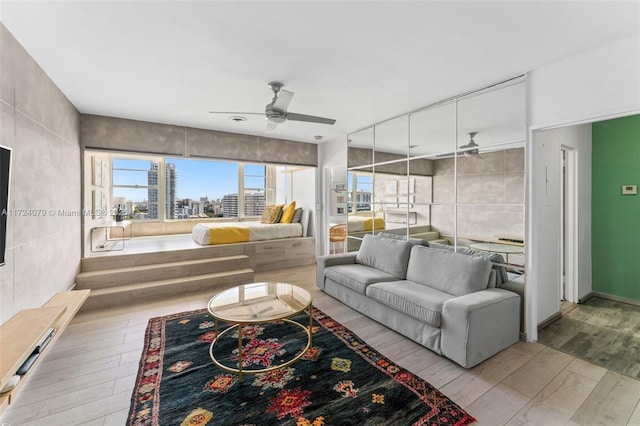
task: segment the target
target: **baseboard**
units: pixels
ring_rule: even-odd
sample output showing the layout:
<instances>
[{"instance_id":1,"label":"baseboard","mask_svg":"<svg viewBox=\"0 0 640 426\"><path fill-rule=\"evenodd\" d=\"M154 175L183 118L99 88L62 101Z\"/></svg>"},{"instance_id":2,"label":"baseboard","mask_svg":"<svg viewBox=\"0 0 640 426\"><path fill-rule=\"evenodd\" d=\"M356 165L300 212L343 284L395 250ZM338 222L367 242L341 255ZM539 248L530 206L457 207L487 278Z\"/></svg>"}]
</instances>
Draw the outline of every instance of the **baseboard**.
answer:
<instances>
[{"instance_id":1,"label":"baseboard","mask_svg":"<svg viewBox=\"0 0 640 426\"><path fill-rule=\"evenodd\" d=\"M592 292L587 293L584 297L579 299L578 302L579 304L584 303L591 298L594 297L594 293Z\"/></svg>"},{"instance_id":2,"label":"baseboard","mask_svg":"<svg viewBox=\"0 0 640 426\"><path fill-rule=\"evenodd\" d=\"M606 293L595 292L591 292L589 296L592 297L597 297L614 301L631 305L636 306L640 306L640 301L626 298L618 296L606 294Z\"/></svg>"},{"instance_id":3,"label":"baseboard","mask_svg":"<svg viewBox=\"0 0 640 426\"><path fill-rule=\"evenodd\" d=\"M556 312L546 319L540 323L538 325L538 330L541 330L558 320L562 317L562 313L560 312Z\"/></svg>"}]
</instances>

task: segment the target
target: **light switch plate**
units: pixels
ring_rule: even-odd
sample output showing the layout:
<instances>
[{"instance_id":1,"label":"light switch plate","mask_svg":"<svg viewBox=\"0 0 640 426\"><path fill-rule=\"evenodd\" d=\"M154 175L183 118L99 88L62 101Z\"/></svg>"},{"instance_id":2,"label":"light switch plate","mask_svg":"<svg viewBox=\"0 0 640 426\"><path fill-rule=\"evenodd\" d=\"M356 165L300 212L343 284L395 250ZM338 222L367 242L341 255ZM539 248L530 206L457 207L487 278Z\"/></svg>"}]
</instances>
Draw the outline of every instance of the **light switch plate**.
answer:
<instances>
[{"instance_id":1,"label":"light switch plate","mask_svg":"<svg viewBox=\"0 0 640 426\"><path fill-rule=\"evenodd\" d=\"M622 194L625 195L636 195L637 193L637 185L623 185L622 188Z\"/></svg>"}]
</instances>

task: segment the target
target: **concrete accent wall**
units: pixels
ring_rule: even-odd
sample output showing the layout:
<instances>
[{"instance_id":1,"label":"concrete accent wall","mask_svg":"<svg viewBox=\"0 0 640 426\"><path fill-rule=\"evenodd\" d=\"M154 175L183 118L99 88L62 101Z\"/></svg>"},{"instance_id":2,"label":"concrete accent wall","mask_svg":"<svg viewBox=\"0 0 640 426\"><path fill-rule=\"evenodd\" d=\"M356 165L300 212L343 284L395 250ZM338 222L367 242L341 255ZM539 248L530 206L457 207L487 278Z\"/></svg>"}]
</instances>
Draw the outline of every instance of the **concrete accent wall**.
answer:
<instances>
[{"instance_id":1,"label":"concrete accent wall","mask_svg":"<svg viewBox=\"0 0 640 426\"><path fill-rule=\"evenodd\" d=\"M348 167L356 167L373 163L373 149L348 147ZM412 175L432 176L433 172L433 161L425 159L411 159L410 170ZM403 175L407 175L407 161L402 161L396 163L376 165L376 173L381 173ZM398 160L406 160L406 155L396 154L378 151L375 151L375 163ZM367 169L361 169L364 171L371 171L372 167Z\"/></svg>"},{"instance_id":2,"label":"concrete accent wall","mask_svg":"<svg viewBox=\"0 0 640 426\"><path fill-rule=\"evenodd\" d=\"M525 160L524 147L484 153L479 157L458 157L457 198L455 188L454 158L434 160L433 199L431 226L446 237L453 237L455 220L454 205L457 201L457 233L459 238L474 240L496 240L501 236L507 236L524 238L524 191Z\"/></svg>"},{"instance_id":3,"label":"concrete accent wall","mask_svg":"<svg viewBox=\"0 0 640 426\"><path fill-rule=\"evenodd\" d=\"M0 323L4 323L19 310L41 306L57 292L69 289L73 284L80 265L81 231L81 189L80 182L81 170L79 134L80 114L7 29L0 22L0 144L12 148L12 168L7 229L6 264L0 267Z\"/></svg>"},{"instance_id":4,"label":"concrete accent wall","mask_svg":"<svg viewBox=\"0 0 640 426\"><path fill-rule=\"evenodd\" d=\"M82 114L82 141L84 149L101 149L113 151L133 152L190 157L283 164L317 166L318 162L317 144L313 144L293 141L171 125L147 122L119 118Z\"/></svg>"}]
</instances>

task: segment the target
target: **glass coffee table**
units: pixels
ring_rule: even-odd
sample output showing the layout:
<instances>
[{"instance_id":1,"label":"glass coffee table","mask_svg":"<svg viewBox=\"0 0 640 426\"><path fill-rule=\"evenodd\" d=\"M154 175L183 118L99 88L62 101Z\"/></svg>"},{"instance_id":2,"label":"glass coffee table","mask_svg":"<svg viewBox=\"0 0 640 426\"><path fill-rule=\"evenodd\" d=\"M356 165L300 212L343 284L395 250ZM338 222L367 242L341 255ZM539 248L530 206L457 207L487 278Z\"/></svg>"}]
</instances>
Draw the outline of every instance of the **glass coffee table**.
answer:
<instances>
[{"instance_id":1,"label":"glass coffee table","mask_svg":"<svg viewBox=\"0 0 640 426\"><path fill-rule=\"evenodd\" d=\"M252 374L263 373L286 367L301 358L312 345L312 298L308 291L293 284L283 283L266 282L240 285L223 291L212 297L208 304L208 311L214 319L216 337L210 345L210 356L213 362L220 368L228 372L237 373L242 380L242 374ZM283 321L298 327L305 331L307 336L307 342L305 348L291 359L277 365L266 368L258 369L243 368L242 329L244 325ZM238 368L226 366L219 362L214 355L214 349L219 339L236 328L238 329ZM309 317L309 323L308 327L290 318L308 309ZM219 319L234 324L219 333L218 326Z\"/></svg>"}]
</instances>

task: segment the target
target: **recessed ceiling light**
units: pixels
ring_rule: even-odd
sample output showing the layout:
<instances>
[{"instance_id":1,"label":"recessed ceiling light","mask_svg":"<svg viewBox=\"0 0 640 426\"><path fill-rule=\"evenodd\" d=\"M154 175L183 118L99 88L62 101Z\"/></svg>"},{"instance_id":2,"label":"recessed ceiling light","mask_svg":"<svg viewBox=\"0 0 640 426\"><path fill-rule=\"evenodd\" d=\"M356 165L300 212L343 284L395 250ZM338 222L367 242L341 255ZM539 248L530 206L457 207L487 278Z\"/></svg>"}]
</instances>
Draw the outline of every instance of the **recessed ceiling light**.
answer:
<instances>
[{"instance_id":1,"label":"recessed ceiling light","mask_svg":"<svg viewBox=\"0 0 640 426\"><path fill-rule=\"evenodd\" d=\"M234 115L235 116L230 116L229 119L233 121L238 123L242 123L247 121L247 118L242 116Z\"/></svg>"},{"instance_id":2,"label":"recessed ceiling light","mask_svg":"<svg viewBox=\"0 0 640 426\"><path fill-rule=\"evenodd\" d=\"M409 145L409 149L413 149L418 147L420 145L412 144L414 145Z\"/></svg>"},{"instance_id":3,"label":"recessed ceiling light","mask_svg":"<svg viewBox=\"0 0 640 426\"><path fill-rule=\"evenodd\" d=\"M321 141L323 138L323 136L321 135L318 135L314 136L314 139L317 141Z\"/></svg>"}]
</instances>

